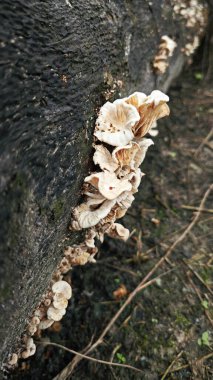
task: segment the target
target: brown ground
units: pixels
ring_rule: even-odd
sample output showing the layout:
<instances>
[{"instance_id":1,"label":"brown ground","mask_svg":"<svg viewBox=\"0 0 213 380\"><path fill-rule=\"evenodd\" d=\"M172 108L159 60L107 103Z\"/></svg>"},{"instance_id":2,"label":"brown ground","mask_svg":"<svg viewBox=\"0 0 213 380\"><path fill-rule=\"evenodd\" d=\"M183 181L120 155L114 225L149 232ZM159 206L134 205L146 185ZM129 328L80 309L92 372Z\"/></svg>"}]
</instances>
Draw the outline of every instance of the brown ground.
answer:
<instances>
[{"instance_id":1,"label":"brown ground","mask_svg":"<svg viewBox=\"0 0 213 380\"><path fill-rule=\"evenodd\" d=\"M170 100L171 114L170 118L159 123L160 134L155 139L155 146L150 148L142 169L146 174L142 181L141 189L137 196L137 200L125 219L125 223L133 232L132 236L126 244L109 240L102 246L98 259L97 264L75 269L72 276L74 295L68 312L62 323L55 326L61 332L53 331L47 335L50 340L79 351L86 347L93 336L97 337L122 304L126 297L116 300L113 294L123 283L130 293L159 259L179 236L191 221L201 200L211 181L212 138L209 134L213 117L213 94L210 81L205 68L202 72L202 63L196 63L186 69L170 90ZM211 301L213 292L210 288L212 279L211 228L213 217L211 194L205 205L206 210L202 212L199 220L183 242L179 244L170 257L158 270L157 274L172 270L155 284L142 291L125 310L104 341L90 356L109 361L112 357L115 362L127 363L144 370L139 374L129 369L112 367L83 360L74 372L72 379L113 379L117 380L138 379L150 380L165 379L213 379L213 362L212 310ZM37 354L28 362L23 362L11 379L51 380L71 359L72 355L58 348L38 346ZM168 375L163 377L167 368L174 361Z\"/></svg>"}]
</instances>

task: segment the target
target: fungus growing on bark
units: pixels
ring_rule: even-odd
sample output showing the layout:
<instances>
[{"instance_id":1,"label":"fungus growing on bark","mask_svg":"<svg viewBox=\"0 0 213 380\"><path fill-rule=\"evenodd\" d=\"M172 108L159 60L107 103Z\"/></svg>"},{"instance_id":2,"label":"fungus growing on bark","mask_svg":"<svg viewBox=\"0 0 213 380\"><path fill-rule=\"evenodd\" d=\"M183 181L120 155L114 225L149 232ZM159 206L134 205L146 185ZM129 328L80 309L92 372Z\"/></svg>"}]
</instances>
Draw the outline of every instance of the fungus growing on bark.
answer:
<instances>
[{"instance_id":1,"label":"fungus growing on bark","mask_svg":"<svg viewBox=\"0 0 213 380\"><path fill-rule=\"evenodd\" d=\"M95 151L94 155L93 156L93 160L96 165L100 165L98 166L103 170L108 170L109 172L113 172L117 169L118 165L117 164L113 159L110 153L107 148L106 148L102 145L94 145Z\"/></svg>"},{"instance_id":2,"label":"fungus growing on bark","mask_svg":"<svg viewBox=\"0 0 213 380\"><path fill-rule=\"evenodd\" d=\"M200 41L205 29L208 19L208 7L206 2L199 0L172 0L173 2L174 17L182 19L184 23L188 29L189 33L186 34L185 46L181 49L185 55L189 57L189 56L193 54L196 49L199 45Z\"/></svg>"},{"instance_id":3,"label":"fungus growing on bark","mask_svg":"<svg viewBox=\"0 0 213 380\"><path fill-rule=\"evenodd\" d=\"M165 73L168 66L169 66L168 59L168 58L172 56L175 48L176 48L177 45L176 42L169 37L165 35L161 37L161 40L157 54L154 59L153 64L153 66L156 72L160 74L164 74Z\"/></svg>"},{"instance_id":4,"label":"fungus growing on bark","mask_svg":"<svg viewBox=\"0 0 213 380\"><path fill-rule=\"evenodd\" d=\"M48 319L43 319L40 323L38 327L39 329L43 330L49 328L54 322L54 320Z\"/></svg>"},{"instance_id":5,"label":"fungus growing on bark","mask_svg":"<svg viewBox=\"0 0 213 380\"><path fill-rule=\"evenodd\" d=\"M182 50L185 54L187 56L188 56L192 55L199 45L199 41L200 43L198 36L194 36L193 40L190 42L188 42Z\"/></svg>"},{"instance_id":6,"label":"fungus growing on bark","mask_svg":"<svg viewBox=\"0 0 213 380\"><path fill-rule=\"evenodd\" d=\"M13 366L17 364L18 360L18 355L15 353L13 353L13 355L12 353L8 362L9 367L10 366Z\"/></svg>"},{"instance_id":7,"label":"fungus growing on bark","mask_svg":"<svg viewBox=\"0 0 213 380\"><path fill-rule=\"evenodd\" d=\"M111 210L115 203L115 200L105 200L97 209L93 209L86 203L84 203L76 208L74 211L73 215L75 219L74 220L72 224L73 229L78 230L80 230L86 228L92 227L99 223L101 219L105 218Z\"/></svg>"},{"instance_id":8,"label":"fungus growing on bark","mask_svg":"<svg viewBox=\"0 0 213 380\"><path fill-rule=\"evenodd\" d=\"M120 168L123 168L124 166L129 167L129 169L130 171L133 167L134 169L134 159L137 153L140 149L139 145L135 142L130 142L128 145L119 147L113 150L112 155L113 158L115 162L117 162Z\"/></svg>"},{"instance_id":9,"label":"fungus growing on bark","mask_svg":"<svg viewBox=\"0 0 213 380\"><path fill-rule=\"evenodd\" d=\"M96 136L98 140L106 143L113 146L120 146L128 144L133 138L132 128L135 124L140 118L138 113L135 107L120 100L117 100L112 103L108 102L104 104L100 111L96 124L94 135Z\"/></svg>"},{"instance_id":10,"label":"fungus growing on bark","mask_svg":"<svg viewBox=\"0 0 213 380\"><path fill-rule=\"evenodd\" d=\"M121 225L122 224L117 223L113 223L107 231L106 231L109 236L113 238L117 238L126 241L129 237L129 230Z\"/></svg>"},{"instance_id":11,"label":"fungus growing on bark","mask_svg":"<svg viewBox=\"0 0 213 380\"><path fill-rule=\"evenodd\" d=\"M65 308L59 309L54 308L56 307L50 306L47 311L47 318L54 321L60 321L65 314L66 313L66 309Z\"/></svg>"},{"instance_id":12,"label":"fungus growing on bark","mask_svg":"<svg viewBox=\"0 0 213 380\"><path fill-rule=\"evenodd\" d=\"M132 105L138 110L139 107L143 104L147 97L146 94L145 94L141 92L134 92L133 94L126 98L124 98L125 102L128 104Z\"/></svg>"},{"instance_id":13,"label":"fungus growing on bark","mask_svg":"<svg viewBox=\"0 0 213 380\"><path fill-rule=\"evenodd\" d=\"M26 338L25 342L26 346L26 350L22 351L21 356L24 360L25 359L35 354L36 350L36 345L34 343L33 339L29 337L27 338Z\"/></svg>"},{"instance_id":14,"label":"fungus growing on bark","mask_svg":"<svg viewBox=\"0 0 213 380\"><path fill-rule=\"evenodd\" d=\"M140 121L135 125L134 129L134 133L136 140L141 139L144 135L148 133L154 123L159 119L169 115L170 111L168 105L166 104L169 100L169 97L161 92L162 91L154 90L147 98L144 103L140 106L138 110L140 115Z\"/></svg>"},{"instance_id":15,"label":"fungus growing on bark","mask_svg":"<svg viewBox=\"0 0 213 380\"><path fill-rule=\"evenodd\" d=\"M84 265L88 262L95 262L95 256L98 250L95 245L95 239L103 242L105 234L126 241L129 236L129 230L115 221L124 216L134 199L134 195L138 190L143 174L140 167L145 157L148 148L153 144L152 140L144 137L147 133L151 134L156 125L156 120L169 114L169 107L165 104L169 101L169 97L156 89L148 96L140 92L136 92L126 98L114 101L113 103L107 102L100 110L96 125L94 134L96 138L95 150L93 158L94 164L99 166L101 172L94 172L85 178L83 190L84 201L72 211L71 230L79 230L86 229L84 241L78 245L69 246L65 249L63 258L52 275L51 286L43 297L41 302L34 312L27 329L27 336L24 337L23 342L26 348L19 356L26 358L34 354L36 347L31 337L36 331L48 328L56 321L60 321L65 314L68 302L72 295L71 286L63 279L63 275L75 265ZM11 363L15 362L16 357L10 359ZM107 148L104 143L108 144Z\"/></svg>"},{"instance_id":16,"label":"fungus growing on bark","mask_svg":"<svg viewBox=\"0 0 213 380\"><path fill-rule=\"evenodd\" d=\"M130 191L131 189L131 185L128 180L124 179L118 179L115 173L104 171L105 172L96 173L92 174L89 176L85 178L85 182L89 183L93 186L99 191L102 196L109 200L113 200L119 196L119 195L125 191Z\"/></svg>"},{"instance_id":17,"label":"fungus growing on bark","mask_svg":"<svg viewBox=\"0 0 213 380\"><path fill-rule=\"evenodd\" d=\"M71 298L72 294L72 290L70 285L65 281L57 281L59 282L55 282L52 286L52 292L54 293L54 297L60 297L61 295L64 296L67 300Z\"/></svg>"}]
</instances>

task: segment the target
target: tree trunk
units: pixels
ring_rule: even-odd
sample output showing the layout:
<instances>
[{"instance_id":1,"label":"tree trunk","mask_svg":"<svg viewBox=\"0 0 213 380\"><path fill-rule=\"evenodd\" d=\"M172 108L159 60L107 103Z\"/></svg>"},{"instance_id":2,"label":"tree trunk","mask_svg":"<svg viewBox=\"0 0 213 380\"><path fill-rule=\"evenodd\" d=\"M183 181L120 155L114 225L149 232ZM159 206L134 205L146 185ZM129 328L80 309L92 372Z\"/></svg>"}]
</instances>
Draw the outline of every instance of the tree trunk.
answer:
<instances>
[{"instance_id":1,"label":"tree trunk","mask_svg":"<svg viewBox=\"0 0 213 380\"><path fill-rule=\"evenodd\" d=\"M174 16L171 1L146 1L62 0L30 1L17 0L11 1L5 0L1 5L1 28L0 32L1 60L1 159L1 241L0 272L1 281L0 296L1 300L0 321L0 362L7 360L8 354L15 351L18 346L28 318L40 300L48 285L53 271L62 257L65 237L67 244L72 244L80 239L80 233L70 233L67 228L70 220L71 210L79 201L84 178L92 166L91 154L94 123L99 107L108 100L128 95L136 90L149 93L154 89L167 89L173 77L179 73L187 57L181 51L193 34L200 34L200 28L187 28L186 23L179 15ZM157 52L161 35L167 35L176 41L177 47L169 61L169 67L164 75L156 75L153 71L152 62Z\"/></svg>"}]
</instances>

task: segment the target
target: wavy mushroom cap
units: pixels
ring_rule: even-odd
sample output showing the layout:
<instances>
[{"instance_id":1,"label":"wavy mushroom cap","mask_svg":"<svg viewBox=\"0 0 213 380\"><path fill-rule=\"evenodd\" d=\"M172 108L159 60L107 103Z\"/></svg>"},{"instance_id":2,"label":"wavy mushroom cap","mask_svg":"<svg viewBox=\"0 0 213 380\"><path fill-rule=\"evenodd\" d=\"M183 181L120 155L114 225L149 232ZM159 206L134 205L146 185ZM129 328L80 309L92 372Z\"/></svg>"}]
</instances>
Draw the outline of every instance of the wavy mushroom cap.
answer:
<instances>
[{"instance_id":1,"label":"wavy mushroom cap","mask_svg":"<svg viewBox=\"0 0 213 380\"><path fill-rule=\"evenodd\" d=\"M177 44L174 40L169 37L165 35L161 37L161 41L163 42L162 47L168 51L168 56L170 56L170 58L173 54L174 49L176 48Z\"/></svg>"},{"instance_id":2,"label":"wavy mushroom cap","mask_svg":"<svg viewBox=\"0 0 213 380\"><path fill-rule=\"evenodd\" d=\"M59 299L56 295L56 297L53 297L53 304L54 308L61 310L62 309L66 309L68 304L68 300L64 297L62 295Z\"/></svg>"},{"instance_id":3,"label":"wavy mushroom cap","mask_svg":"<svg viewBox=\"0 0 213 380\"><path fill-rule=\"evenodd\" d=\"M26 344L26 350L21 353L21 357L24 359L28 358L30 356L34 355L36 351L36 345L34 343L33 339L29 337L28 337L25 342Z\"/></svg>"},{"instance_id":4,"label":"wavy mushroom cap","mask_svg":"<svg viewBox=\"0 0 213 380\"><path fill-rule=\"evenodd\" d=\"M122 225L118 223L113 223L107 231L107 234L111 237L120 239L126 241L129 237L129 230Z\"/></svg>"},{"instance_id":5,"label":"wavy mushroom cap","mask_svg":"<svg viewBox=\"0 0 213 380\"><path fill-rule=\"evenodd\" d=\"M97 139L106 143L113 146L120 146L128 144L133 138L132 127L139 121L140 117L135 107L130 104L128 104L122 99L114 101L113 103L108 102L104 104L100 110L99 116L97 120L94 134L97 138Z\"/></svg>"},{"instance_id":6,"label":"wavy mushroom cap","mask_svg":"<svg viewBox=\"0 0 213 380\"><path fill-rule=\"evenodd\" d=\"M81 229L92 227L99 223L100 221L108 215L112 208L115 204L116 200L105 200L99 207L95 209L91 209L89 205L85 203L82 204L75 209L75 213L74 215L76 222Z\"/></svg>"},{"instance_id":7,"label":"wavy mushroom cap","mask_svg":"<svg viewBox=\"0 0 213 380\"><path fill-rule=\"evenodd\" d=\"M134 197L132 193L133 192L127 191L126 191L117 198L117 204L122 207L128 209L131 205L135 198Z\"/></svg>"},{"instance_id":8,"label":"wavy mushroom cap","mask_svg":"<svg viewBox=\"0 0 213 380\"><path fill-rule=\"evenodd\" d=\"M137 192L138 192L138 188L140 184L142 176L144 175L138 167L134 172L131 172L128 176L128 178L132 185L132 192L133 194Z\"/></svg>"},{"instance_id":9,"label":"wavy mushroom cap","mask_svg":"<svg viewBox=\"0 0 213 380\"><path fill-rule=\"evenodd\" d=\"M165 103L169 101L169 97L165 94L159 90L155 90L151 92L151 93L147 98L145 102L147 104L153 104L154 108L158 106L161 103Z\"/></svg>"},{"instance_id":10,"label":"wavy mushroom cap","mask_svg":"<svg viewBox=\"0 0 213 380\"><path fill-rule=\"evenodd\" d=\"M112 200L118 197L122 192L131 190L131 184L127 181L129 180L122 179L118 179L115 173L111 173L104 171L106 172L95 173L85 178L85 182L89 183L97 189L98 189L101 194L108 200Z\"/></svg>"},{"instance_id":11,"label":"wavy mushroom cap","mask_svg":"<svg viewBox=\"0 0 213 380\"><path fill-rule=\"evenodd\" d=\"M27 330L30 335L34 335L37 330L37 326L32 324L30 324L27 329Z\"/></svg>"},{"instance_id":12,"label":"wavy mushroom cap","mask_svg":"<svg viewBox=\"0 0 213 380\"><path fill-rule=\"evenodd\" d=\"M115 148L112 153L112 156L115 162L117 162L121 168L125 166L130 166L128 167L132 168L134 158L140 148L138 144L134 142L132 142L128 144L128 145Z\"/></svg>"},{"instance_id":13,"label":"wavy mushroom cap","mask_svg":"<svg viewBox=\"0 0 213 380\"><path fill-rule=\"evenodd\" d=\"M147 133L148 133L154 123L159 119L169 115L170 111L169 106L165 103L169 101L169 97L160 91L159 90L155 90L148 96L144 104L143 103L139 109L140 119L140 120L134 128L134 134L136 139L140 139L141 138Z\"/></svg>"},{"instance_id":14,"label":"wavy mushroom cap","mask_svg":"<svg viewBox=\"0 0 213 380\"><path fill-rule=\"evenodd\" d=\"M51 306L50 306L47 311L47 318L54 321L60 321L65 314L66 313L66 309L56 309L55 307Z\"/></svg>"},{"instance_id":15,"label":"wavy mushroom cap","mask_svg":"<svg viewBox=\"0 0 213 380\"><path fill-rule=\"evenodd\" d=\"M139 148L135 156L135 167L137 168L141 165L145 158L148 148L152 145L154 145L154 143L152 139L144 138L138 142Z\"/></svg>"},{"instance_id":16,"label":"wavy mushroom cap","mask_svg":"<svg viewBox=\"0 0 213 380\"><path fill-rule=\"evenodd\" d=\"M30 323L34 325L38 325L40 322L40 321L39 317L35 316L33 316L30 322Z\"/></svg>"},{"instance_id":17,"label":"wavy mushroom cap","mask_svg":"<svg viewBox=\"0 0 213 380\"><path fill-rule=\"evenodd\" d=\"M38 327L39 329L43 330L49 328L54 322L54 320L50 319L45 319L41 321Z\"/></svg>"},{"instance_id":18,"label":"wavy mushroom cap","mask_svg":"<svg viewBox=\"0 0 213 380\"><path fill-rule=\"evenodd\" d=\"M10 366L14 366L18 361L18 355L16 353L12 353L10 357L10 361L9 359L8 363Z\"/></svg>"},{"instance_id":19,"label":"wavy mushroom cap","mask_svg":"<svg viewBox=\"0 0 213 380\"><path fill-rule=\"evenodd\" d=\"M118 167L118 165L113 159L110 152L109 152L107 148L106 148L102 145L95 145L94 148L95 148L95 152L93 156L93 160L95 164L95 165L99 165L99 166L102 170L106 170L112 172L114 172Z\"/></svg>"},{"instance_id":20,"label":"wavy mushroom cap","mask_svg":"<svg viewBox=\"0 0 213 380\"><path fill-rule=\"evenodd\" d=\"M70 285L65 281L61 280L56 282L52 285L52 289L53 293L58 294L62 294L66 299L70 299L72 295L72 289Z\"/></svg>"},{"instance_id":21,"label":"wavy mushroom cap","mask_svg":"<svg viewBox=\"0 0 213 380\"><path fill-rule=\"evenodd\" d=\"M124 98L125 102L128 104L132 105L137 109L143 104L147 97L147 95L141 92L134 92L133 94L126 98Z\"/></svg>"}]
</instances>

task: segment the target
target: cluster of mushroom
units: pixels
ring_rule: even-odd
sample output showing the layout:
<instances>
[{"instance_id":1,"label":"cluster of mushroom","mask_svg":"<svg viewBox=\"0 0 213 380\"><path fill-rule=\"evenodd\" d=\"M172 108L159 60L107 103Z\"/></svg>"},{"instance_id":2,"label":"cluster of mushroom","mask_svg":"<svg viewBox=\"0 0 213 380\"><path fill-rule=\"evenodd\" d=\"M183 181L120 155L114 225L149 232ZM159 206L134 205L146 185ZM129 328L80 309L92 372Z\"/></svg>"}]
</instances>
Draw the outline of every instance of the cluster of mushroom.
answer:
<instances>
[{"instance_id":1,"label":"cluster of mushroom","mask_svg":"<svg viewBox=\"0 0 213 380\"><path fill-rule=\"evenodd\" d=\"M22 339L22 344L23 348L20 349L19 353L13 353L10 358L8 362L9 366L14 366L17 362L19 358L25 359L35 354L36 350L36 346L33 340L32 336L39 332L41 330L47 329L49 327L56 321L60 321L65 314L68 302L72 295L72 289L68 282L61 280L53 282L51 289L46 294L39 306L35 310L29 322L26 333Z\"/></svg>"},{"instance_id":2,"label":"cluster of mushroom","mask_svg":"<svg viewBox=\"0 0 213 380\"><path fill-rule=\"evenodd\" d=\"M161 41L159 47L158 52L154 59L153 64L153 66L155 70L158 74L164 74L169 64L168 62L168 58L172 56L175 48L176 48L177 45L176 42L169 37L165 35L161 37Z\"/></svg>"},{"instance_id":3,"label":"cluster of mushroom","mask_svg":"<svg viewBox=\"0 0 213 380\"><path fill-rule=\"evenodd\" d=\"M207 5L204 1L198 0L173 0L174 6L173 8L174 12L174 17L178 16L179 17L184 20L185 25L191 33L186 33L186 37L187 41L182 49L183 53L188 57L192 55L199 45L200 41L200 37L204 34L205 26L207 25L208 13Z\"/></svg>"},{"instance_id":4,"label":"cluster of mushroom","mask_svg":"<svg viewBox=\"0 0 213 380\"><path fill-rule=\"evenodd\" d=\"M114 222L118 219L124 216L127 210L131 205L134 199L134 195L137 191L143 174L140 167L145 157L148 147L154 143L150 138L143 138L146 134L150 133L157 134L154 129L157 120L165 116L169 115L169 108L167 104L169 97L160 91L155 90L148 96L140 92L136 92L124 99L116 100L112 103L108 102L101 108L97 120L94 134L96 139L94 146L95 151L93 156L93 160L98 170L85 178L83 193L85 198L84 202L74 209L73 214L73 218L71 226L75 230L79 230L87 228L93 228L93 232L97 238L106 233L111 236L126 240L129 236L129 231L120 224Z\"/></svg>"},{"instance_id":5,"label":"cluster of mushroom","mask_svg":"<svg viewBox=\"0 0 213 380\"><path fill-rule=\"evenodd\" d=\"M203 29L205 24L205 9L204 2L203 2L199 0L175 0L174 3L174 8L173 8L175 13L180 15L185 19L186 23L186 27L191 28L195 28L198 24L200 28Z\"/></svg>"},{"instance_id":6,"label":"cluster of mushroom","mask_svg":"<svg viewBox=\"0 0 213 380\"><path fill-rule=\"evenodd\" d=\"M148 148L154 142L149 138L143 138L148 133L153 136L157 136L156 124L157 120L169 114L169 108L166 104L169 100L168 96L155 89L149 96L137 91L127 98L114 101L113 103L107 102L101 109L96 123L93 162L99 170L86 177L83 190L85 201L74 209L71 228L77 230L86 229L85 238L81 244L66 248L62 259L52 276L51 286L34 312L29 322L23 341L24 348L17 354L12 354L8 363L10 367L14 366L19 358L26 358L34 354L36 349L32 336L40 331L49 327L56 321L60 321L65 314L68 302L72 295L72 290L68 282L64 281L63 277L73 266L86 264L88 262L95 262L95 256L98 250L95 244L95 239L103 242L104 234L124 240L129 238L129 231L115 220L123 217L134 200L134 195L137 191L143 174L139 168L144 159Z\"/></svg>"}]
</instances>

